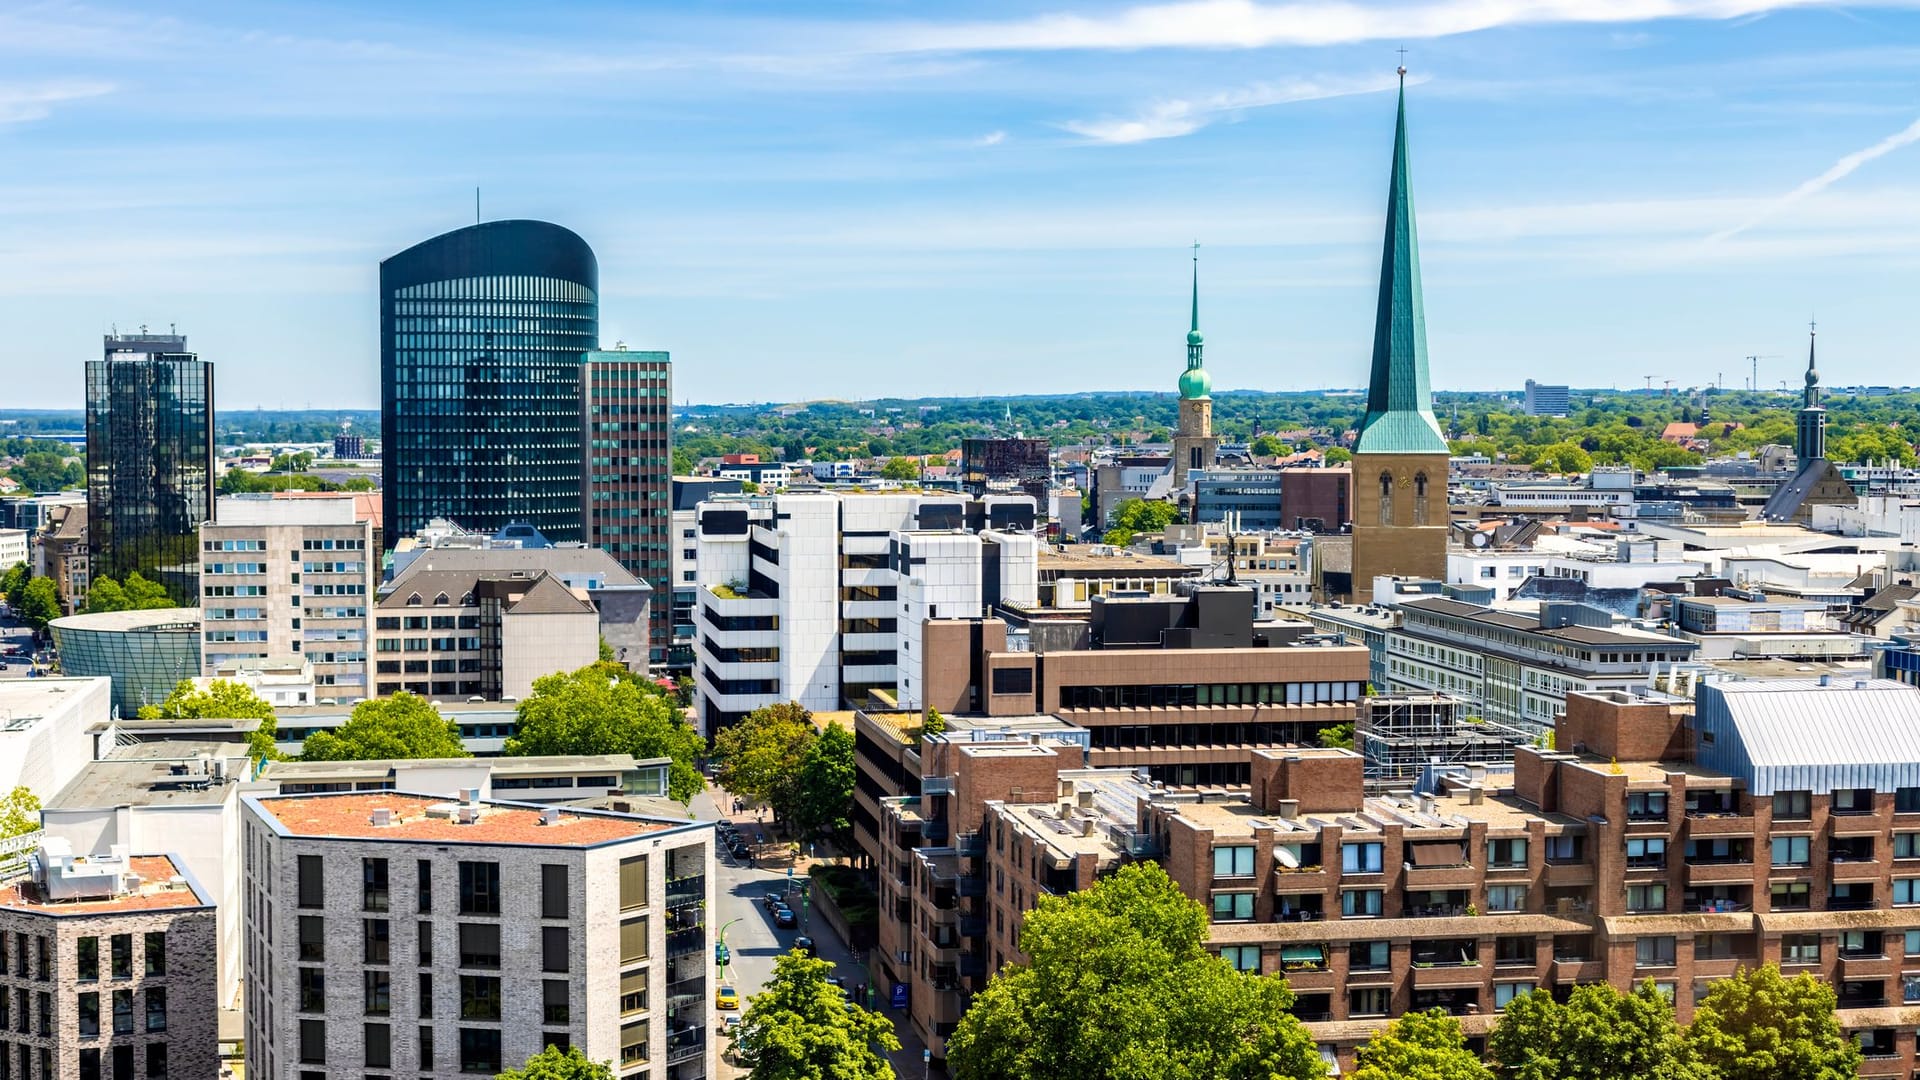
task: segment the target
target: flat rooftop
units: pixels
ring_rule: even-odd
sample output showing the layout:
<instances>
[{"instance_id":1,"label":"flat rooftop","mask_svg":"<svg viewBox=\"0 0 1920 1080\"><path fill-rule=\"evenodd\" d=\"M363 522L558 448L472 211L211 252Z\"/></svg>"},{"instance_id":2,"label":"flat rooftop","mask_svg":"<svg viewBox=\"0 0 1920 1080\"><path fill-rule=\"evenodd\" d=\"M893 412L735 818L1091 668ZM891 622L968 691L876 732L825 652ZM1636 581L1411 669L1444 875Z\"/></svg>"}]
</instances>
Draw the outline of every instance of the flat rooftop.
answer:
<instances>
[{"instance_id":1,"label":"flat rooftop","mask_svg":"<svg viewBox=\"0 0 1920 1080\"><path fill-rule=\"evenodd\" d=\"M201 609L197 607L172 607L168 608L137 609L66 616L52 621L51 625L60 629L99 632L131 632L145 630L166 630L170 632L197 632L201 619Z\"/></svg>"},{"instance_id":2,"label":"flat rooftop","mask_svg":"<svg viewBox=\"0 0 1920 1080\"><path fill-rule=\"evenodd\" d=\"M24 875L0 885L0 906L19 908L56 916L85 916L214 906L211 901L198 894L190 876L166 855L131 856L128 860L129 869L143 879L140 887L123 895L86 900L49 901L42 899L40 890L29 876ZM186 884L177 888L170 883L176 876L185 878Z\"/></svg>"},{"instance_id":3,"label":"flat rooftop","mask_svg":"<svg viewBox=\"0 0 1920 1080\"><path fill-rule=\"evenodd\" d=\"M463 825L454 818L456 804L440 797L394 792L359 792L351 793L247 797L282 834L299 837L542 846L595 846L659 832L686 824L604 812L585 812L568 808L542 808L509 803L482 801L477 821ZM389 825L372 824L374 810L387 810L391 816ZM544 815L554 815L554 824L540 824Z\"/></svg>"},{"instance_id":4,"label":"flat rooftop","mask_svg":"<svg viewBox=\"0 0 1920 1080\"><path fill-rule=\"evenodd\" d=\"M1143 572L1171 576L1196 576L1207 567L1185 566L1168 557L1137 553L1127 549L1113 549L1113 554L1096 554L1092 549L1103 545L1067 545L1063 547L1040 547L1037 551L1037 569L1042 572L1053 571L1057 572L1079 569L1134 574Z\"/></svg>"},{"instance_id":5,"label":"flat rooftop","mask_svg":"<svg viewBox=\"0 0 1920 1080\"><path fill-rule=\"evenodd\" d=\"M385 779L400 771L473 768L483 768L494 776L533 776L595 772L626 772L649 766L669 765L672 758L637 759L625 754L606 755L567 755L520 757L473 757L422 759L384 759L349 761L278 761L265 763L260 779L278 782L299 782L314 779Z\"/></svg>"},{"instance_id":6,"label":"flat rooftop","mask_svg":"<svg viewBox=\"0 0 1920 1080\"><path fill-rule=\"evenodd\" d=\"M175 767L194 768L180 757L175 744L164 744L160 756L115 757L86 764L68 785L45 804L47 810L68 810L138 806L215 806L225 801L230 784L247 778L249 759L245 754L231 755L235 744L228 743L210 755L226 762L228 781L211 780L203 774L174 772ZM127 747L128 751L140 751L141 747Z\"/></svg>"},{"instance_id":7,"label":"flat rooftop","mask_svg":"<svg viewBox=\"0 0 1920 1080\"><path fill-rule=\"evenodd\" d=\"M1745 679L1778 680L1814 679L1822 674L1846 679L1871 677L1871 664L1863 659L1840 662L1808 658L1741 660L1735 659L1699 661L1717 670Z\"/></svg>"},{"instance_id":8,"label":"flat rooftop","mask_svg":"<svg viewBox=\"0 0 1920 1080\"><path fill-rule=\"evenodd\" d=\"M37 719L60 711L93 685L111 682L106 676L94 677L59 677L0 680L0 732L14 727L14 721Z\"/></svg>"},{"instance_id":9,"label":"flat rooftop","mask_svg":"<svg viewBox=\"0 0 1920 1080\"><path fill-rule=\"evenodd\" d=\"M1075 732L1085 729L1051 714L1028 714L1019 716L945 715L948 735L954 736L952 741L972 743L992 740L982 739L982 735L1001 733L1012 735Z\"/></svg>"}]
</instances>

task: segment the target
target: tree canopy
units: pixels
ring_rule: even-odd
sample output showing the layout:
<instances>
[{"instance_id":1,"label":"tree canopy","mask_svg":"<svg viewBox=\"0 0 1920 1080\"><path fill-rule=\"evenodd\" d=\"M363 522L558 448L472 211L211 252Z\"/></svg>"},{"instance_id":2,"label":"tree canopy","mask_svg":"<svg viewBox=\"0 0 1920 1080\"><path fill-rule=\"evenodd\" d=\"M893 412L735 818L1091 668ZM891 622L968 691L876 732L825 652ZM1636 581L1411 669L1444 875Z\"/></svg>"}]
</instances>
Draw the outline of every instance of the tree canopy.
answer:
<instances>
[{"instance_id":1,"label":"tree canopy","mask_svg":"<svg viewBox=\"0 0 1920 1080\"><path fill-rule=\"evenodd\" d=\"M556 1046L549 1046L529 1059L521 1068L504 1070L496 1075L496 1080L614 1080L614 1073L610 1062L598 1062L590 1060L576 1047L570 1046L564 1050Z\"/></svg>"},{"instance_id":2,"label":"tree canopy","mask_svg":"<svg viewBox=\"0 0 1920 1080\"><path fill-rule=\"evenodd\" d=\"M41 800L26 786L17 786L0 801L0 839L25 835L41 828Z\"/></svg>"},{"instance_id":3,"label":"tree canopy","mask_svg":"<svg viewBox=\"0 0 1920 1080\"><path fill-rule=\"evenodd\" d=\"M810 741L802 755L798 772L797 794L790 810L790 820L800 836L824 833L843 840L851 837L850 811L852 807L856 772L854 736L850 730L838 724L831 724Z\"/></svg>"},{"instance_id":4,"label":"tree canopy","mask_svg":"<svg viewBox=\"0 0 1920 1080\"><path fill-rule=\"evenodd\" d=\"M1624 993L1605 983L1577 986L1564 1004L1555 1001L1549 992L1537 990L1509 1002L1489 1039L1489 1054L1499 1065L1499 1075L1507 1080L1616 1080L1627 1077L1655 1080L1711 1080L1711 1073L1700 1067L1676 1023L1672 1001L1650 981L1643 981L1632 993Z\"/></svg>"},{"instance_id":5,"label":"tree canopy","mask_svg":"<svg viewBox=\"0 0 1920 1080\"><path fill-rule=\"evenodd\" d=\"M636 677L621 664L597 662L572 672L558 673L535 679L532 693L517 706L518 732L506 740L504 752L508 756L626 754L639 758L670 757L669 794L678 801L687 802L702 788L702 779L694 763L704 750L704 740L688 725L684 713L664 691L649 681Z\"/></svg>"},{"instance_id":6,"label":"tree canopy","mask_svg":"<svg viewBox=\"0 0 1920 1080\"><path fill-rule=\"evenodd\" d=\"M124 584L117 582L111 577L94 578L89 585L84 612L90 613L171 607L176 605L163 586L146 578L137 571L129 572Z\"/></svg>"},{"instance_id":7,"label":"tree canopy","mask_svg":"<svg viewBox=\"0 0 1920 1080\"><path fill-rule=\"evenodd\" d=\"M23 582L19 599L12 605L17 616L37 631L44 630L48 623L61 616L59 596L53 580L45 577L35 577Z\"/></svg>"},{"instance_id":8,"label":"tree canopy","mask_svg":"<svg viewBox=\"0 0 1920 1080\"><path fill-rule=\"evenodd\" d=\"M885 1018L847 1001L829 979L832 964L794 951L776 958L772 975L761 992L753 997L733 1038L740 1061L751 1064L751 1080L892 1080L895 1074L884 1053L900 1048L891 1023Z\"/></svg>"},{"instance_id":9,"label":"tree canopy","mask_svg":"<svg viewBox=\"0 0 1920 1080\"><path fill-rule=\"evenodd\" d=\"M720 766L718 781L728 791L766 803L777 819L799 824L792 819L801 794L801 767L816 734L809 711L795 702L782 702L755 709L745 717L715 735L713 749Z\"/></svg>"},{"instance_id":10,"label":"tree canopy","mask_svg":"<svg viewBox=\"0 0 1920 1080\"><path fill-rule=\"evenodd\" d=\"M244 683L223 679L213 680L205 691L196 689L193 681L184 679L177 682L172 692L160 704L143 706L139 711L139 719L257 719L261 724L248 736L249 754L256 758L272 760L282 757L276 746L277 721L273 707Z\"/></svg>"},{"instance_id":11,"label":"tree canopy","mask_svg":"<svg viewBox=\"0 0 1920 1080\"><path fill-rule=\"evenodd\" d=\"M957 1080L987 1080L1014 1076L1048 1080L1181 1080L1203 1077L1219 1080L1321 1080L1327 1071L1306 1029L1288 1011L1294 997L1280 976L1242 973L1206 950L1207 916L1201 904L1186 897L1156 863L1135 863L1081 891L1062 896L1041 896L1022 922L1020 945L1033 959L1028 966L1010 966L995 975L973 1001L948 1042L948 1067Z\"/></svg>"},{"instance_id":12,"label":"tree canopy","mask_svg":"<svg viewBox=\"0 0 1920 1080\"><path fill-rule=\"evenodd\" d=\"M1122 501L1113 512L1111 525L1104 538L1107 543L1122 546L1130 544L1141 534L1156 534L1179 520L1179 509L1170 502L1134 498Z\"/></svg>"},{"instance_id":13,"label":"tree canopy","mask_svg":"<svg viewBox=\"0 0 1920 1080\"><path fill-rule=\"evenodd\" d=\"M316 731L303 740L301 760L324 761L447 758L471 756L462 743L458 724L443 717L431 701L403 691L386 698L368 699L356 704L348 721L334 731Z\"/></svg>"},{"instance_id":14,"label":"tree canopy","mask_svg":"<svg viewBox=\"0 0 1920 1080\"><path fill-rule=\"evenodd\" d=\"M902 481L917 480L922 473L918 459L901 456L897 456L888 459L880 471L883 478Z\"/></svg>"},{"instance_id":15,"label":"tree canopy","mask_svg":"<svg viewBox=\"0 0 1920 1080\"><path fill-rule=\"evenodd\" d=\"M1841 1031L1835 1012L1838 1001L1833 987L1805 972L1786 979L1773 962L1714 981L1706 997L1697 1005L1686 1033L1687 1044L1718 1080L1848 1080L1857 1075L1862 1056L1858 1045Z\"/></svg>"},{"instance_id":16,"label":"tree canopy","mask_svg":"<svg viewBox=\"0 0 1920 1080\"><path fill-rule=\"evenodd\" d=\"M1403 1014L1357 1049L1353 1080L1492 1080L1492 1075L1477 1055L1466 1047L1465 1037L1457 1019L1440 1009Z\"/></svg>"},{"instance_id":17,"label":"tree canopy","mask_svg":"<svg viewBox=\"0 0 1920 1080\"><path fill-rule=\"evenodd\" d=\"M0 596L4 598L9 605L18 605L27 582L32 578L27 563L21 562L6 568L4 574L0 574Z\"/></svg>"}]
</instances>

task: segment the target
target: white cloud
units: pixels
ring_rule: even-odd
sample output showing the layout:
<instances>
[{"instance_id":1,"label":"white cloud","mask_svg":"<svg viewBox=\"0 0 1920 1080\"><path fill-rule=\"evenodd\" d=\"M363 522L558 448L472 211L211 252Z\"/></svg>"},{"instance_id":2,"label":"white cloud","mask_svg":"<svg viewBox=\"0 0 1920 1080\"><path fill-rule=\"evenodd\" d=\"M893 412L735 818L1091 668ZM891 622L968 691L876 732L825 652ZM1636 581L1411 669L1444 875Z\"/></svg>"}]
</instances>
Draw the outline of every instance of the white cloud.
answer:
<instances>
[{"instance_id":1,"label":"white cloud","mask_svg":"<svg viewBox=\"0 0 1920 1080\"><path fill-rule=\"evenodd\" d=\"M1006 141L1007 133L1003 130L997 130L974 139L973 145L980 147L988 147L1000 145Z\"/></svg>"},{"instance_id":2,"label":"white cloud","mask_svg":"<svg viewBox=\"0 0 1920 1080\"><path fill-rule=\"evenodd\" d=\"M63 82L29 86L11 85L0 85L0 124L32 121L46 117L55 105L69 101L101 96L111 93L114 89L113 84L102 82Z\"/></svg>"},{"instance_id":3,"label":"white cloud","mask_svg":"<svg viewBox=\"0 0 1920 1080\"><path fill-rule=\"evenodd\" d=\"M1250 109L1386 90L1396 85L1393 77L1372 80L1341 82L1290 81L1285 83L1260 83L1195 99L1172 99L1156 102L1134 117L1067 121L1059 126L1095 142L1110 144L1128 144L1191 134L1220 118Z\"/></svg>"},{"instance_id":4,"label":"white cloud","mask_svg":"<svg viewBox=\"0 0 1920 1080\"><path fill-rule=\"evenodd\" d=\"M1707 238L1707 243L1717 243L1731 238L1771 218L1792 205L1820 192L1848 176L1862 166L1897 149L1920 140L1920 120L1916 120L1908 127L1881 140L1871 146L1844 156L1823 173L1803 183L1740 224L1713 234Z\"/></svg>"},{"instance_id":5,"label":"white cloud","mask_svg":"<svg viewBox=\"0 0 1920 1080\"><path fill-rule=\"evenodd\" d=\"M1146 4L1095 15L1060 13L994 22L905 24L882 32L876 43L880 51L964 51L1127 50L1169 47L1204 48L1259 48L1277 46L1323 46L1385 40L1418 40L1520 25L1569 24L1625 24L1670 19L1732 19L1792 8L1826 6L1824 0L1434 0L1390 5L1332 0L1310 0L1273 4L1242 0L1188 0L1172 3ZM1863 6L1912 7L1914 0L1863 0Z\"/></svg>"}]
</instances>

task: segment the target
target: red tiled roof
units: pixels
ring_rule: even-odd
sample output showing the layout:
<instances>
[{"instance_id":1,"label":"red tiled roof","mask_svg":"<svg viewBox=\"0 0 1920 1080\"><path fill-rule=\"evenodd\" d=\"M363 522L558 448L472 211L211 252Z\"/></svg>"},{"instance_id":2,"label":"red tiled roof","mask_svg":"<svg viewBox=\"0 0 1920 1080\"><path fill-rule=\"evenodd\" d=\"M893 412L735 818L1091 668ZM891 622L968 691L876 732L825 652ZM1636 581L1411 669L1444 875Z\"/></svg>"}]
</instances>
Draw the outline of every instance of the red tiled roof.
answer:
<instances>
[{"instance_id":1,"label":"red tiled roof","mask_svg":"<svg viewBox=\"0 0 1920 1080\"><path fill-rule=\"evenodd\" d=\"M555 824L541 825L541 809L482 802L478 821L462 825L449 817L427 816L428 807L451 802L443 798L391 792L344 793L262 797L258 804L291 834L298 836L420 841L458 841L488 844L518 844L542 846L588 846L643 835L671 827L661 822L629 817L582 813L562 808ZM371 824L372 812L378 808L391 811L391 824L380 826Z\"/></svg>"},{"instance_id":2,"label":"red tiled roof","mask_svg":"<svg viewBox=\"0 0 1920 1080\"><path fill-rule=\"evenodd\" d=\"M91 915L206 906L191 888L169 888L168 883L181 872L167 855L129 857L130 870L144 879L141 889L125 895L101 899L52 902L44 901L29 877L23 876L0 886L0 906L24 908L55 915Z\"/></svg>"}]
</instances>

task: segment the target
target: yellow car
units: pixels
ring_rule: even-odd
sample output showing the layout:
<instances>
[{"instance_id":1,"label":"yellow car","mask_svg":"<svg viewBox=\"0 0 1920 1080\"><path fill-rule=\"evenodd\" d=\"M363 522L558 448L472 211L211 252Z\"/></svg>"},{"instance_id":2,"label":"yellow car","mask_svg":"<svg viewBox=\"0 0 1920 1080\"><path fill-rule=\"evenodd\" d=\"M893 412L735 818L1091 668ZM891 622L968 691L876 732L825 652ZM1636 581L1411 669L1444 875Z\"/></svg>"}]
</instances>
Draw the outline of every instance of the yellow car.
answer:
<instances>
[{"instance_id":1,"label":"yellow car","mask_svg":"<svg viewBox=\"0 0 1920 1080\"><path fill-rule=\"evenodd\" d=\"M736 1010L740 1008L739 996L735 988L728 986L720 986L716 993L716 1008L722 1010Z\"/></svg>"}]
</instances>

